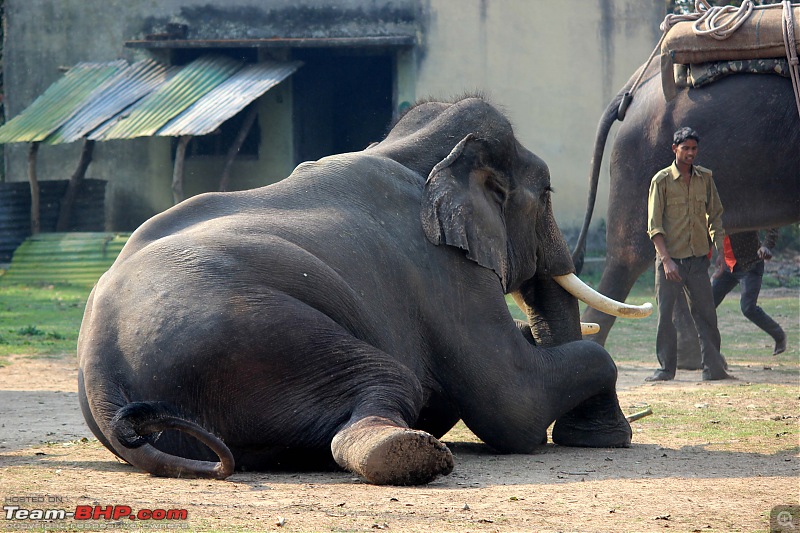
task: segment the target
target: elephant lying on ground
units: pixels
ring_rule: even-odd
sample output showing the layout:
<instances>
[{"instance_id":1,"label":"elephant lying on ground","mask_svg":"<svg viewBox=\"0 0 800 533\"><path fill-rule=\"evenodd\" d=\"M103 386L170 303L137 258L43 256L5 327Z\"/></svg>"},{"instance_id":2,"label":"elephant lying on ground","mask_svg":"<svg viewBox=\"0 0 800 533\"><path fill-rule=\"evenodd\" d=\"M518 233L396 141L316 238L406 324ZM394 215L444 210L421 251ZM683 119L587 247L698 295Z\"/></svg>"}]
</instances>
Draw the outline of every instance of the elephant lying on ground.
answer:
<instances>
[{"instance_id":1,"label":"elephant lying on ground","mask_svg":"<svg viewBox=\"0 0 800 533\"><path fill-rule=\"evenodd\" d=\"M553 442L566 445L604 447L629 446L632 431L619 406L615 390L616 366L602 346L582 340L577 299L559 285L576 281L569 251L551 212L551 186L547 165L517 141L506 118L479 97L452 102L428 102L412 108L381 142L361 152L338 155L302 164L286 179L272 186L241 192L203 194L150 219L134 233L110 270L101 278L89 297L79 339L79 396L84 417L97 438L115 454L142 470L161 476L226 478L237 468L255 470L283 465L289 459L333 458L341 466L377 484L420 484L452 471L452 454L438 439L461 418L476 435L501 452L526 453L546 442L548 426L554 421ZM531 324L513 321L503 295L513 291L524 302Z\"/></svg>"},{"instance_id":2,"label":"elephant lying on ground","mask_svg":"<svg viewBox=\"0 0 800 533\"><path fill-rule=\"evenodd\" d=\"M724 210L723 225L727 233L778 227L800 221L800 124L790 79L770 74L735 74L699 88L681 89L672 101L664 101L658 65L654 62L648 69L617 131L609 161L610 187L606 227L606 263L597 291L615 300L624 301L638 278L653 262L656 250L647 235L647 200L650 181L656 173L676 158L671 151L672 135L681 126L691 126L701 137L697 163L711 169ZM579 273L583 262L586 239L594 208L602 158L608 134L618 117L620 104L636 78L638 70L609 104L599 121L592 158L587 211L573 257ZM587 337L603 345L616 318L593 309L586 309L582 320L600 324L600 333Z\"/></svg>"}]
</instances>

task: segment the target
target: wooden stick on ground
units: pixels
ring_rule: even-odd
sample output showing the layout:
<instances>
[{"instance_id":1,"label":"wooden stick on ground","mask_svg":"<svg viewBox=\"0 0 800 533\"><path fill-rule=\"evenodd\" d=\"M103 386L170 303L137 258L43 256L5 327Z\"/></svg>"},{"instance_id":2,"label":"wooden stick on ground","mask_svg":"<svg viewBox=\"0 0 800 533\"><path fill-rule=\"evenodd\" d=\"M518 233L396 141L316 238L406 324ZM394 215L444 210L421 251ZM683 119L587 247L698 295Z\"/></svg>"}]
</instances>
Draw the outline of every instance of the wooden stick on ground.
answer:
<instances>
[{"instance_id":1,"label":"wooden stick on ground","mask_svg":"<svg viewBox=\"0 0 800 533\"><path fill-rule=\"evenodd\" d=\"M652 408L648 407L644 410L625 417L628 422L632 422L653 414Z\"/></svg>"}]
</instances>

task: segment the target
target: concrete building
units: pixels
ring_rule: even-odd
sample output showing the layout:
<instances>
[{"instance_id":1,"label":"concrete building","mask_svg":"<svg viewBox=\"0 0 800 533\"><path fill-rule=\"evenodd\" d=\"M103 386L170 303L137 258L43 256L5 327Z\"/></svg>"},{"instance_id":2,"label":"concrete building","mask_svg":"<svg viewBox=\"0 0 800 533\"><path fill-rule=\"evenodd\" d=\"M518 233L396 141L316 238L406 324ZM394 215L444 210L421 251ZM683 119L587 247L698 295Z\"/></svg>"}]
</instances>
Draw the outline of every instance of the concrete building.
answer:
<instances>
[{"instance_id":1,"label":"concrete building","mask_svg":"<svg viewBox=\"0 0 800 533\"><path fill-rule=\"evenodd\" d=\"M556 192L554 206L562 229L579 225L585 209L589 163L597 120L610 98L647 57L660 36L658 26L666 12L667 0L583 0L577 4L540 0L228 0L211 4L208 0L4 0L7 20L3 63L7 120L17 116L75 63L153 58L166 64L183 65L206 53L219 53L249 62L301 60L301 69L256 100L257 120L232 168L230 188L241 189L266 185L286 177L298 163L338 152L359 150L382 137L392 117L416 100L481 91L508 114L521 141L549 164ZM106 230L128 231L172 204L171 186L176 140L167 136L97 142L87 177L106 180ZM227 146L238 130L238 116L225 123L218 134L195 138L189 145L185 171L186 196L217 189ZM68 179L80 158L81 142L40 147L37 172L40 180ZM27 181L27 147L23 144L6 144L5 149L5 181ZM602 178L595 224L605 213L608 178Z\"/></svg>"}]
</instances>

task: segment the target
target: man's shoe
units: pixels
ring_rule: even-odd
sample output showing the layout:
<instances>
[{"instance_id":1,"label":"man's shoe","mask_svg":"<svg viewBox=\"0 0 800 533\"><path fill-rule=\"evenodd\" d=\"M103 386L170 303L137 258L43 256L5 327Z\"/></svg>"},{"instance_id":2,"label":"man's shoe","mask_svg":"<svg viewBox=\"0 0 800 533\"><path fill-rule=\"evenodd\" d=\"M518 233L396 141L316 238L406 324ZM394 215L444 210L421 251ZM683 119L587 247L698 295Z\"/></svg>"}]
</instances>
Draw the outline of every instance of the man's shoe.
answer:
<instances>
[{"instance_id":1,"label":"man's shoe","mask_svg":"<svg viewBox=\"0 0 800 533\"><path fill-rule=\"evenodd\" d=\"M726 380L727 379L734 380L739 379L735 377L722 370L713 373L707 370L703 370L702 375L702 381Z\"/></svg>"},{"instance_id":2,"label":"man's shoe","mask_svg":"<svg viewBox=\"0 0 800 533\"><path fill-rule=\"evenodd\" d=\"M780 339L776 340L774 349L773 354L774 356L782 353L786 351L787 345L787 337L784 332Z\"/></svg>"},{"instance_id":3,"label":"man's shoe","mask_svg":"<svg viewBox=\"0 0 800 533\"><path fill-rule=\"evenodd\" d=\"M645 378L645 382L668 381L674 379L674 375L662 370L657 370L652 376Z\"/></svg>"}]
</instances>

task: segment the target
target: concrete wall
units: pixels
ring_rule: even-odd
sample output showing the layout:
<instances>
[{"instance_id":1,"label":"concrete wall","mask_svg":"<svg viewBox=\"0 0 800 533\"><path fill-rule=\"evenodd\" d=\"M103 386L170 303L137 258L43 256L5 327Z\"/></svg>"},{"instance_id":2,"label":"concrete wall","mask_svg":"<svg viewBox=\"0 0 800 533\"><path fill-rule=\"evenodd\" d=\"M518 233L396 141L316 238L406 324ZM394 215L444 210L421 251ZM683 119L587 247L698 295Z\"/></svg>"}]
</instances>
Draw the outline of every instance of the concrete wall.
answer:
<instances>
[{"instance_id":1,"label":"concrete wall","mask_svg":"<svg viewBox=\"0 0 800 533\"><path fill-rule=\"evenodd\" d=\"M7 26L4 59L6 117L13 118L62 75L66 68L83 61L108 61L122 58L130 61L151 56L147 51L124 47L125 41L144 38L148 34L163 32L167 23L174 22L189 25L189 39L235 39L280 37L341 37L398 34L416 35L418 0L394 0L390 2L367 0L238 0L221 3L202 0L5 0ZM152 138L98 143L86 177L107 179L107 230L130 230L151 216L169 207L172 202L171 184L173 163L170 138ZM239 158L233 166L231 188L255 187L278 181L290 173L294 166L291 123L292 95L289 79L258 101L261 142L259 159ZM68 179L78 162L80 142L68 145L42 146L39 151L37 174L40 180ZM224 158L187 159L184 188L187 195L217 188ZM27 145L6 145L5 181L27 181ZM166 56L157 54L155 58L164 61Z\"/></svg>"},{"instance_id":2,"label":"concrete wall","mask_svg":"<svg viewBox=\"0 0 800 533\"><path fill-rule=\"evenodd\" d=\"M224 3L195 0L6 0L7 28L4 59L7 117L16 116L64 72L58 68L84 61L135 60L149 53L124 47L124 42L162 31L168 21L188 24L191 38L246 38L280 36L349 36L410 34L418 36L419 47L398 57L397 103L427 96L449 97L480 90L507 112L522 142L549 163L556 191L554 203L558 220L563 228L579 224L585 208L589 163L597 121L607 102L650 53L660 34L657 26L665 14L665 0L582 0L579 4L537 0L231 0ZM109 180L110 229L125 229L170 206L172 164L169 139L99 142L87 176ZM239 160L234 171L236 188L261 185L281 178L291 172L291 86L287 81L259 101L262 132L262 156L257 161ZM78 159L81 143L64 146L43 146L39 152L39 179L68 179ZM215 187L222 160L211 162L187 161L185 190L190 194ZM6 146L6 181L26 180L26 145ZM608 177L602 177L595 222L604 216Z\"/></svg>"},{"instance_id":3,"label":"concrete wall","mask_svg":"<svg viewBox=\"0 0 800 533\"><path fill-rule=\"evenodd\" d=\"M664 0L583 0L579 2L557 2L542 0L497 1L485 0L460 1L430 0L428 29L425 33L417 84L417 95L452 95L471 90L483 91L491 100L505 109L521 142L548 163L555 189L554 208L560 226L581 225L586 204L589 166L597 123L608 102L638 66L646 60L660 36L659 24L665 13ZM605 217L607 193L607 186L598 193L599 206L595 211L594 221ZM600 184L608 186L607 173Z\"/></svg>"},{"instance_id":4,"label":"concrete wall","mask_svg":"<svg viewBox=\"0 0 800 533\"><path fill-rule=\"evenodd\" d=\"M69 67L81 61L108 61L120 58L133 59L133 52L124 48L123 43L139 24L127 15L130 2L111 0L104 2L86 2L86 9L78 9L83 3L79 1L7 0L4 5L7 19L3 62L4 74L6 117L12 119L64 73L62 67ZM122 142L98 143L87 177L108 179L107 198L112 197L114 189L129 191L132 196L130 207L137 210L139 200L143 199L156 208L160 205L159 194L142 175L151 164L159 143L144 141ZM40 179L68 179L77 164L80 151L80 142L62 146L42 146L39 151L38 174ZM26 157L27 145L6 145L6 165L5 179L9 181L26 180ZM159 3L154 1L141 3L149 8Z\"/></svg>"}]
</instances>

